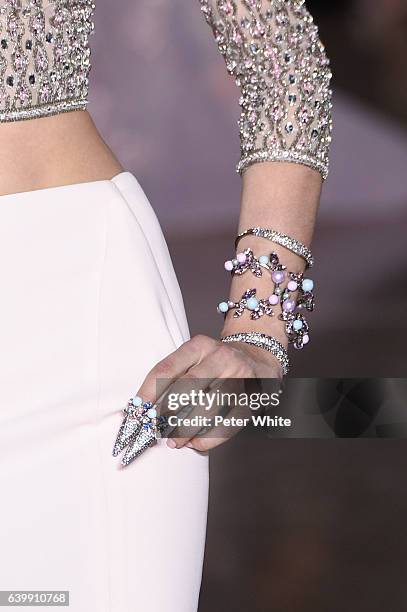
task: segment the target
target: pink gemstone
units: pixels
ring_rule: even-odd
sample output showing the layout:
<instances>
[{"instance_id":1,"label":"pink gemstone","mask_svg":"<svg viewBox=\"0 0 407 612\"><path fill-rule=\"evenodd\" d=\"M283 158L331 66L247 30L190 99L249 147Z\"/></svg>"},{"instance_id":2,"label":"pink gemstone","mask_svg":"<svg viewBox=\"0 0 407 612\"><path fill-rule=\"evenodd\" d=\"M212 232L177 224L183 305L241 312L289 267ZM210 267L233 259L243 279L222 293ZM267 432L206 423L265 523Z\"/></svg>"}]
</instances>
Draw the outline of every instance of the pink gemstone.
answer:
<instances>
[{"instance_id":1,"label":"pink gemstone","mask_svg":"<svg viewBox=\"0 0 407 612\"><path fill-rule=\"evenodd\" d=\"M8 24L8 29L10 33L10 34L14 34L16 32L17 28L17 21L14 19L9 19Z\"/></svg>"},{"instance_id":2,"label":"pink gemstone","mask_svg":"<svg viewBox=\"0 0 407 612\"><path fill-rule=\"evenodd\" d=\"M237 30L236 29L233 33L233 39L236 44L240 45L242 41L242 37L239 31Z\"/></svg>"},{"instance_id":3,"label":"pink gemstone","mask_svg":"<svg viewBox=\"0 0 407 612\"><path fill-rule=\"evenodd\" d=\"M25 64L25 60L23 56L19 54L16 54L15 57L14 62L17 70L21 70L24 68Z\"/></svg>"},{"instance_id":4,"label":"pink gemstone","mask_svg":"<svg viewBox=\"0 0 407 612\"><path fill-rule=\"evenodd\" d=\"M280 78L281 74L281 69L279 65L275 63L273 71L276 78Z\"/></svg>"},{"instance_id":5,"label":"pink gemstone","mask_svg":"<svg viewBox=\"0 0 407 612\"><path fill-rule=\"evenodd\" d=\"M230 271L234 270L233 269L233 265L232 261L229 260L225 262L224 266L225 270Z\"/></svg>"},{"instance_id":6,"label":"pink gemstone","mask_svg":"<svg viewBox=\"0 0 407 612\"><path fill-rule=\"evenodd\" d=\"M264 55L267 57L272 57L274 54L274 49L272 44L266 44L265 51L264 50Z\"/></svg>"},{"instance_id":7,"label":"pink gemstone","mask_svg":"<svg viewBox=\"0 0 407 612\"><path fill-rule=\"evenodd\" d=\"M283 114L281 108L277 106L275 106L272 112L274 120L277 121L281 118Z\"/></svg>"},{"instance_id":8,"label":"pink gemstone","mask_svg":"<svg viewBox=\"0 0 407 612\"><path fill-rule=\"evenodd\" d=\"M44 84L41 89L39 93L39 96L42 103L46 103L49 101L50 97L50 92L51 94L49 87Z\"/></svg>"},{"instance_id":9,"label":"pink gemstone","mask_svg":"<svg viewBox=\"0 0 407 612\"><path fill-rule=\"evenodd\" d=\"M285 277L285 273L282 271L274 271L272 274L272 278L275 283L278 284L282 283L284 281Z\"/></svg>"},{"instance_id":10,"label":"pink gemstone","mask_svg":"<svg viewBox=\"0 0 407 612\"><path fill-rule=\"evenodd\" d=\"M313 93L315 89L313 85L309 82L308 82L304 84L304 90L307 92L305 93L311 94Z\"/></svg>"},{"instance_id":11,"label":"pink gemstone","mask_svg":"<svg viewBox=\"0 0 407 612\"><path fill-rule=\"evenodd\" d=\"M268 300L271 305L277 305L279 302L279 297L277 295L273 294L269 296Z\"/></svg>"},{"instance_id":12,"label":"pink gemstone","mask_svg":"<svg viewBox=\"0 0 407 612\"><path fill-rule=\"evenodd\" d=\"M283 310L286 312L292 312L295 310L296 304L294 300L288 299L283 302Z\"/></svg>"},{"instance_id":13,"label":"pink gemstone","mask_svg":"<svg viewBox=\"0 0 407 612\"><path fill-rule=\"evenodd\" d=\"M288 283L287 287L289 291L293 291L297 290L298 286L297 282L296 282L292 280Z\"/></svg>"},{"instance_id":14,"label":"pink gemstone","mask_svg":"<svg viewBox=\"0 0 407 612\"><path fill-rule=\"evenodd\" d=\"M256 23L255 34L258 35L263 36L265 32L265 29L263 25L260 21L257 21Z\"/></svg>"},{"instance_id":15,"label":"pink gemstone","mask_svg":"<svg viewBox=\"0 0 407 612\"><path fill-rule=\"evenodd\" d=\"M246 255L245 254L241 252L242 253L238 253L236 257L238 262L241 263L245 263L246 259Z\"/></svg>"},{"instance_id":16,"label":"pink gemstone","mask_svg":"<svg viewBox=\"0 0 407 612\"><path fill-rule=\"evenodd\" d=\"M29 100L29 95L26 89L21 89L18 94L19 99L22 105L26 104Z\"/></svg>"},{"instance_id":17,"label":"pink gemstone","mask_svg":"<svg viewBox=\"0 0 407 612\"><path fill-rule=\"evenodd\" d=\"M304 345L308 344L308 343L310 339L308 334L304 334L303 339L302 337L303 343Z\"/></svg>"},{"instance_id":18,"label":"pink gemstone","mask_svg":"<svg viewBox=\"0 0 407 612\"><path fill-rule=\"evenodd\" d=\"M229 15L233 13L233 7L231 3L232 2L225 2L222 7L224 12Z\"/></svg>"}]
</instances>

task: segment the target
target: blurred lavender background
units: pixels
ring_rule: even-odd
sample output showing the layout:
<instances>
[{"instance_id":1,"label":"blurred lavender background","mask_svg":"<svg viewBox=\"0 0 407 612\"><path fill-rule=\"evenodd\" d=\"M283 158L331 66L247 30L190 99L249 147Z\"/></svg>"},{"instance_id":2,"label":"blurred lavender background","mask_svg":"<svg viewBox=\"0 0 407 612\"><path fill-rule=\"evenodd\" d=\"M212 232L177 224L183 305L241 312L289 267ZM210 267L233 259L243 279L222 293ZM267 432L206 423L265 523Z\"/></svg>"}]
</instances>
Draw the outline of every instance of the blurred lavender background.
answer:
<instances>
[{"instance_id":1,"label":"blurred lavender background","mask_svg":"<svg viewBox=\"0 0 407 612\"><path fill-rule=\"evenodd\" d=\"M407 568L404 524L407 502L403 475L404 443L376 441L271 441L260 438L236 440L212 453L212 484L207 553L200 612L212 612L219 609L283 612L342 612L345 604L358 611L381 612L385 605L396 611L406 609L407 595L399 586ZM304 354L294 354L297 376L406 376L407 304L407 208L407 91L405 69L407 50L407 8L405 0L376 0L373 12L370 0L312 1L307 3L319 26L333 64L335 99L335 126L330 177L325 185L314 246L317 263L314 275L318 285L318 309L314 316L312 344ZM220 323L214 308L227 285L221 264L229 254L239 208L240 179L233 170L239 154L237 89L227 74L211 33L200 12L198 0L121 0L120 5L104 0L97 0L90 110L104 136L125 167L136 174L157 213L165 232L183 291L192 333L218 334ZM214 272L203 274L203 262Z\"/></svg>"}]
</instances>

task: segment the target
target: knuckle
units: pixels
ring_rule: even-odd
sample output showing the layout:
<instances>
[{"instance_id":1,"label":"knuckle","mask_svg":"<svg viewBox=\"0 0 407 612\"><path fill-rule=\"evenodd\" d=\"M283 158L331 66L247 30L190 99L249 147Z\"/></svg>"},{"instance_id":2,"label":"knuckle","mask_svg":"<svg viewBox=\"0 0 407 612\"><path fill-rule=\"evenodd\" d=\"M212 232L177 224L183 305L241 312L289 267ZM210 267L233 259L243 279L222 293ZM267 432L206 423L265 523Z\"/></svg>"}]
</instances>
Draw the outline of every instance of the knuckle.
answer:
<instances>
[{"instance_id":1,"label":"knuckle","mask_svg":"<svg viewBox=\"0 0 407 612\"><path fill-rule=\"evenodd\" d=\"M209 446L208 441L204 439L200 438L195 438L193 441L193 447L196 451L203 452L207 450L208 450Z\"/></svg>"},{"instance_id":2,"label":"knuckle","mask_svg":"<svg viewBox=\"0 0 407 612\"><path fill-rule=\"evenodd\" d=\"M216 348L216 357L221 365L227 365L234 357L233 351L227 346L223 343L220 343Z\"/></svg>"},{"instance_id":3,"label":"knuckle","mask_svg":"<svg viewBox=\"0 0 407 612\"><path fill-rule=\"evenodd\" d=\"M180 380L183 381L192 381L196 379L197 377L194 373L193 371L189 370L190 371L185 372Z\"/></svg>"},{"instance_id":4,"label":"knuckle","mask_svg":"<svg viewBox=\"0 0 407 612\"><path fill-rule=\"evenodd\" d=\"M198 349L201 350L212 347L216 341L211 338L210 337L203 334L196 334L196 335L192 337L190 341L189 341L193 347Z\"/></svg>"}]
</instances>

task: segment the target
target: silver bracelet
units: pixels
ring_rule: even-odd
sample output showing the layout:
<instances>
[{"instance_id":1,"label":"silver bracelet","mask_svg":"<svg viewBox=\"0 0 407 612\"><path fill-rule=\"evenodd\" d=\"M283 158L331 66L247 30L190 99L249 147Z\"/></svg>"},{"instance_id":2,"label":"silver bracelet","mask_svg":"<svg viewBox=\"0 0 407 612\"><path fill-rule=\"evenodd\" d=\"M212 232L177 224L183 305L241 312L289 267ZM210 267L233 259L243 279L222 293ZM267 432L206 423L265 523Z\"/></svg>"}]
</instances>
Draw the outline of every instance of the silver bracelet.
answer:
<instances>
[{"instance_id":1,"label":"silver bracelet","mask_svg":"<svg viewBox=\"0 0 407 612\"><path fill-rule=\"evenodd\" d=\"M237 254L235 259L226 261L223 267L233 275L241 275L250 270L257 277L261 277L264 269L270 274L273 285L272 293L261 299L256 296L257 291L254 287L246 290L239 301L228 300L220 302L217 307L217 311L225 316L230 310L235 309L234 318L240 317L246 309L251 311L250 318L255 321L264 315L274 316L274 306L281 305L281 313L278 318L285 322L285 330L290 343L297 349L302 349L310 340L308 323L303 314L304 309L311 313L314 309L314 283L312 279L304 277L304 273L288 272L285 266L281 264L278 255L273 252L269 255L263 255L255 258L252 249L248 248ZM287 279L287 284L283 287Z\"/></svg>"},{"instance_id":2,"label":"silver bracelet","mask_svg":"<svg viewBox=\"0 0 407 612\"><path fill-rule=\"evenodd\" d=\"M221 342L240 342L256 346L264 349L272 353L279 362L282 368L283 375L287 375L289 371L290 365L288 354L283 345L275 338L259 332L239 332L241 333L232 334L221 338Z\"/></svg>"},{"instance_id":3,"label":"silver bracelet","mask_svg":"<svg viewBox=\"0 0 407 612\"><path fill-rule=\"evenodd\" d=\"M236 237L235 244L236 249L240 240L240 239L248 235L265 238L288 249L290 251L304 259L308 268L313 267L314 259L309 248L302 243L295 239L274 229L255 227L243 231Z\"/></svg>"}]
</instances>

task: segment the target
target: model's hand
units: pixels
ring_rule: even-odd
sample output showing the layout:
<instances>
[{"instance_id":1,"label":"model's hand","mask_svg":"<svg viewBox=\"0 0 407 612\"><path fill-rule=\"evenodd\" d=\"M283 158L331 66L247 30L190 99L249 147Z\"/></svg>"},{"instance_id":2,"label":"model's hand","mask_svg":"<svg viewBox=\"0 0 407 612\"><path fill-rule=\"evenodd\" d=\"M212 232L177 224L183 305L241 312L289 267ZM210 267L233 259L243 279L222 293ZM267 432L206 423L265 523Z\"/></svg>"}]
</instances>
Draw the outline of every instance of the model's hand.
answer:
<instances>
[{"instance_id":1,"label":"model's hand","mask_svg":"<svg viewBox=\"0 0 407 612\"><path fill-rule=\"evenodd\" d=\"M141 397L158 401L159 413L168 416L169 412L165 411L165 399L169 393L185 393L191 390L197 391L202 390L208 391L208 382L211 393L225 388L226 381L228 393L243 391L241 379L272 378L280 379L282 375L280 364L272 354L261 348L241 343L225 343L203 335L197 335L185 343L157 364L148 374L139 391ZM230 438L230 432L218 427L210 436L202 436L201 428L176 429L166 443L173 448L187 446L203 452L217 446ZM194 407L187 417L208 415L204 406ZM246 406L243 411L240 407L233 410L233 416L242 417L250 412ZM160 387L160 398L156 398L157 390L157 379L164 380L164 387ZM210 417L215 415L211 410ZM197 436L201 430L201 437Z\"/></svg>"}]
</instances>

